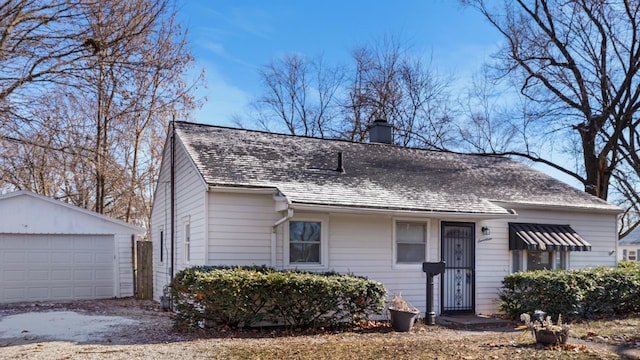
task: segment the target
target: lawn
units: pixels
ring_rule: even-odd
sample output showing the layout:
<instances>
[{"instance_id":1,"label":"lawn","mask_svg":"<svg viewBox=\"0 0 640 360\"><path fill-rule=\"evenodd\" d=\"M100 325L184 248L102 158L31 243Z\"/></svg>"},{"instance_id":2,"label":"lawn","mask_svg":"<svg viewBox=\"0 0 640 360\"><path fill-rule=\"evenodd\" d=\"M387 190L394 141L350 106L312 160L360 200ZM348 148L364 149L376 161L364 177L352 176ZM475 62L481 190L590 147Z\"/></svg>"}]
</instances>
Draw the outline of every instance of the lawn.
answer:
<instances>
[{"instance_id":1,"label":"lawn","mask_svg":"<svg viewBox=\"0 0 640 360\"><path fill-rule=\"evenodd\" d=\"M546 348L536 344L531 336L520 337L520 332L514 331L511 327L480 330L454 329L418 324L408 333L393 332L383 323L368 329L345 332L307 334L301 333L268 335L268 333L248 334L237 333L221 341L215 342L206 341L192 344L200 349L202 354L214 359L415 359L589 359L630 359L637 358L638 351L629 340L638 338L640 334L638 318L588 322L573 325L572 336L566 345ZM616 350L618 345L626 345L621 349L627 351L626 356L620 349Z\"/></svg>"}]
</instances>

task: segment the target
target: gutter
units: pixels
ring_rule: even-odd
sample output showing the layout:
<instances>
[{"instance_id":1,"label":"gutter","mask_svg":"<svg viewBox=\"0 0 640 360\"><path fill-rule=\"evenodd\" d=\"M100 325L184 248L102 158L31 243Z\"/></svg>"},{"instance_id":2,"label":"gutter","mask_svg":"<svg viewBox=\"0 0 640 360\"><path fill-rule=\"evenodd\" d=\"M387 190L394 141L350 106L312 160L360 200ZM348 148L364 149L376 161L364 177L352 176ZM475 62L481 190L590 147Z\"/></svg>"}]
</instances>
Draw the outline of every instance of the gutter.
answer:
<instances>
[{"instance_id":1,"label":"gutter","mask_svg":"<svg viewBox=\"0 0 640 360\"><path fill-rule=\"evenodd\" d=\"M603 213L614 215L622 213L624 210L614 205L600 207L598 206L590 207L586 205L584 206L561 205L553 204L529 203L505 202L507 201L489 200L493 203L502 207L510 207L529 210L552 210L572 212Z\"/></svg>"},{"instance_id":2,"label":"gutter","mask_svg":"<svg viewBox=\"0 0 640 360\"><path fill-rule=\"evenodd\" d=\"M273 194L274 198L279 197L283 197L282 195L278 195L279 193L278 189L273 187L261 187L239 186L217 185L209 185L208 190L211 192L234 193L249 194Z\"/></svg>"},{"instance_id":3,"label":"gutter","mask_svg":"<svg viewBox=\"0 0 640 360\"><path fill-rule=\"evenodd\" d=\"M319 211L356 214L365 215L379 215L402 216L409 216L422 217L427 216L448 218L481 219L506 219L517 218L519 214L513 209L505 209L505 213L483 213L461 212L454 212L423 210L393 209L369 208L331 205L300 203L294 203L289 206L294 210L305 211Z\"/></svg>"}]
</instances>

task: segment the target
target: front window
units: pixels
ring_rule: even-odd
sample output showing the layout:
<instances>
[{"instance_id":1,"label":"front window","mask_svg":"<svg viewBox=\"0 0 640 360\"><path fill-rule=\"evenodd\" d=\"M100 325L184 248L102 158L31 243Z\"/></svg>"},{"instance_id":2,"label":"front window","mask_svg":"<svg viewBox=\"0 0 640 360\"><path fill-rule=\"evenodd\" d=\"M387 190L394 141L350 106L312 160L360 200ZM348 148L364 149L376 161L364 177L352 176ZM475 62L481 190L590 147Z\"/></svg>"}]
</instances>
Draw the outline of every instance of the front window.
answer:
<instances>
[{"instance_id":1,"label":"front window","mask_svg":"<svg viewBox=\"0 0 640 360\"><path fill-rule=\"evenodd\" d=\"M322 227L320 221L289 221L289 262L292 264L320 264L321 260L321 251Z\"/></svg>"},{"instance_id":2,"label":"front window","mask_svg":"<svg viewBox=\"0 0 640 360\"><path fill-rule=\"evenodd\" d=\"M396 264L420 264L426 260L426 244L427 224L425 223L411 222L397 222L395 235L396 239Z\"/></svg>"},{"instance_id":3,"label":"front window","mask_svg":"<svg viewBox=\"0 0 640 360\"><path fill-rule=\"evenodd\" d=\"M630 250L628 256L628 260L632 261L636 261L636 251L632 250Z\"/></svg>"},{"instance_id":4,"label":"front window","mask_svg":"<svg viewBox=\"0 0 640 360\"><path fill-rule=\"evenodd\" d=\"M540 270L563 269L567 269L567 252L563 251L527 251L524 250L520 251L512 251L512 259L513 271L529 271Z\"/></svg>"}]
</instances>

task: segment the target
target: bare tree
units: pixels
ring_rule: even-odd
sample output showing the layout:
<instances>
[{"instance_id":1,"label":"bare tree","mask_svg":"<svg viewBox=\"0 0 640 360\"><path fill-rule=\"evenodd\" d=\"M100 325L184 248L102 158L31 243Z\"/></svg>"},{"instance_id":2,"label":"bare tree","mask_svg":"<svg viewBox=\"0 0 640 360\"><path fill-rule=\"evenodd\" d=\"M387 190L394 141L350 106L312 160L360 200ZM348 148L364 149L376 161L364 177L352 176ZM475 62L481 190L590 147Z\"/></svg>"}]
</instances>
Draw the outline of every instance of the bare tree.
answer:
<instances>
[{"instance_id":1,"label":"bare tree","mask_svg":"<svg viewBox=\"0 0 640 360\"><path fill-rule=\"evenodd\" d=\"M273 124L284 125L290 134L324 137L330 132L335 115L334 106L334 98L338 89L342 82L342 73L339 67L329 68L324 65L322 58L310 59L298 54L292 54L272 60L269 64L262 68L260 73L266 93L257 101L256 105L262 128L269 129Z\"/></svg>"},{"instance_id":2,"label":"bare tree","mask_svg":"<svg viewBox=\"0 0 640 360\"><path fill-rule=\"evenodd\" d=\"M448 79L438 76L429 64L423 63L419 57L411 56L407 49L394 40L385 39L373 46L364 46L356 48L353 53L353 59L355 64L352 78L347 86L347 95L343 103L343 120L339 133L340 137L355 141L364 141L368 136L368 127L377 119L385 119L394 127L395 142L404 146L417 146L440 149L444 149L451 140L450 126L453 118L447 105L448 99Z\"/></svg>"},{"instance_id":3,"label":"bare tree","mask_svg":"<svg viewBox=\"0 0 640 360\"><path fill-rule=\"evenodd\" d=\"M460 95L459 100L460 115L458 121L460 134L458 146L458 150L470 153L504 153L516 148L529 149L527 134L531 123L527 108L528 102L526 98L512 96L507 88L503 88L500 81L495 80L489 68L485 66L480 72L474 75L467 89Z\"/></svg>"},{"instance_id":4,"label":"bare tree","mask_svg":"<svg viewBox=\"0 0 640 360\"><path fill-rule=\"evenodd\" d=\"M0 61L2 68L0 72L0 102L4 102L8 96L17 92L26 93L35 85L55 83L66 83L69 79L80 75L84 69L83 62L91 53L86 47L90 44L85 44L88 29L84 24L83 9L94 4L90 1L78 0L7 0L0 4L0 43Z\"/></svg>"},{"instance_id":5,"label":"bare tree","mask_svg":"<svg viewBox=\"0 0 640 360\"><path fill-rule=\"evenodd\" d=\"M557 137L565 139L572 134L579 138L581 163L579 168L573 169L528 152L516 151L511 152L550 165L583 182L585 191L606 200L613 174L625 163L627 168L638 169L632 154L637 120L635 115L640 105L640 84L637 77L640 66L640 39L638 32L640 28L640 4L636 1L612 2L581 0L558 1L554 0L526 0L504 1L494 8L496 1L464 0L462 2L476 7L504 37L506 41L498 57L499 70L518 79L521 94L538 107L531 113L549 129L564 134Z\"/></svg>"},{"instance_id":6,"label":"bare tree","mask_svg":"<svg viewBox=\"0 0 640 360\"><path fill-rule=\"evenodd\" d=\"M65 3L71 5L66 14L75 22L56 19L58 36L81 36L74 41L80 41L82 56L73 57L73 65L58 66L52 58L50 67L68 69L51 81L25 86L28 90L17 87L0 102L8 109L1 135L12 152L26 155L18 158L7 155L0 158L0 167L4 174L14 174L13 178L3 177L4 181L12 184L14 188L27 189L59 198L121 219L147 225L151 190L154 184L165 125L176 115L186 117L195 104L188 85L182 78L192 60L183 32L175 21L175 12L171 0L135 0L129 1L97 0ZM15 170L33 162L38 152L47 153L41 158L47 161L24 173ZM58 181L33 181L39 173L48 174ZM32 141L52 137L55 142ZM20 3L39 4L38 0ZM13 36L25 36L17 31Z\"/></svg>"}]
</instances>

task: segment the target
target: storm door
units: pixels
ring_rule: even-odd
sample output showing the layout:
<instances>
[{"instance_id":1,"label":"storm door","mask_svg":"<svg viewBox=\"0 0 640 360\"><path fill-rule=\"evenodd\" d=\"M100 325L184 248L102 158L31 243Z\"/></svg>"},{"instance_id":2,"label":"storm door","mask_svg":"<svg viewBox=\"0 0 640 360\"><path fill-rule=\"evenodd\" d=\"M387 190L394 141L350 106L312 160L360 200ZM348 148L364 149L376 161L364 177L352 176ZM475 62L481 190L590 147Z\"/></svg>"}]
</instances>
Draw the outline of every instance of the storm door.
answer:
<instances>
[{"instance_id":1,"label":"storm door","mask_svg":"<svg viewBox=\"0 0 640 360\"><path fill-rule=\"evenodd\" d=\"M446 262L445 271L442 277L441 295L442 303L442 313L452 314L455 313L474 313L475 273L475 227L473 223L442 222L441 229L442 260Z\"/></svg>"}]
</instances>

